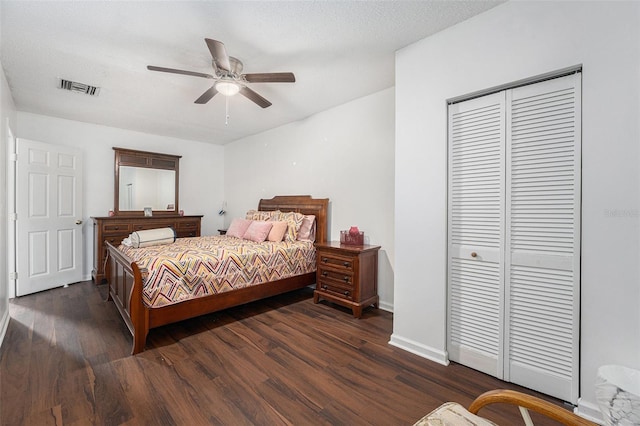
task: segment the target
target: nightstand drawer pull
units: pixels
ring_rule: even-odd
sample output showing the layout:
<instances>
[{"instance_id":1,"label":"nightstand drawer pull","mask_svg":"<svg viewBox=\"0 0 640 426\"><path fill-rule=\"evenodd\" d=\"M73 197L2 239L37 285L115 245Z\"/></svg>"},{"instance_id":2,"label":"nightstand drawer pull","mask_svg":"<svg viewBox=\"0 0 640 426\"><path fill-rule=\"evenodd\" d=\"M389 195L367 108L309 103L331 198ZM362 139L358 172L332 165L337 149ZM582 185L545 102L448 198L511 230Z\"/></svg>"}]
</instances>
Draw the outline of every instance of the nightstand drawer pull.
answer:
<instances>
[{"instance_id":1,"label":"nightstand drawer pull","mask_svg":"<svg viewBox=\"0 0 640 426\"><path fill-rule=\"evenodd\" d=\"M350 292L348 291L344 291L344 295L347 296L351 295L350 294Z\"/></svg>"},{"instance_id":2,"label":"nightstand drawer pull","mask_svg":"<svg viewBox=\"0 0 640 426\"><path fill-rule=\"evenodd\" d=\"M322 258L322 261L326 263L327 261L328 263L328 258L324 257L326 258Z\"/></svg>"},{"instance_id":3,"label":"nightstand drawer pull","mask_svg":"<svg viewBox=\"0 0 640 426\"><path fill-rule=\"evenodd\" d=\"M328 274L327 271L323 271L322 274L325 278Z\"/></svg>"},{"instance_id":4,"label":"nightstand drawer pull","mask_svg":"<svg viewBox=\"0 0 640 426\"><path fill-rule=\"evenodd\" d=\"M345 282L349 282L350 277L348 276L344 276L344 280Z\"/></svg>"},{"instance_id":5,"label":"nightstand drawer pull","mask_svg":"<svg viewBox=\"0 0 640 426\"><path fill-rule=\"evenodd\" d=\"M344 261L343 266L348 267L350 267L351 266L349 262L345 262Z\"/></svg>"},{"instance_id":6,"label":"nightstand drawer pull","mask_svg":"<svg viewBox=\"0 0 640 426\"><path fill-rule=\"evenodd\" d=\"M322 285L322 289L327 290L328 286L327 288L327 285Z\"/></svg>"}]
</instances>

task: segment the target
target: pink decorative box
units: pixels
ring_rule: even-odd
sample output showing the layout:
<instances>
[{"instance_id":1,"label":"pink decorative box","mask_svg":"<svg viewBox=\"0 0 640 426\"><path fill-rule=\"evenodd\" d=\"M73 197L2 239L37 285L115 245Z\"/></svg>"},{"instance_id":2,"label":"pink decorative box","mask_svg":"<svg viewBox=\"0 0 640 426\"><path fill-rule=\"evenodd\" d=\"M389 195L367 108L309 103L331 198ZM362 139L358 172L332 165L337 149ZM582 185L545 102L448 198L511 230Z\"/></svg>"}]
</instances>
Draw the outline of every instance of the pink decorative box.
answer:
<instances>
[{"instance_id":1,"label":"pink decorative box","mask_svg":"<svg viewBox=\"0 0 640 426\"><path fill-rule=\"evenodd\" d=\"M357 233L351 233L348 231L340 231L340 243L347 245L364 245L364 232L360 231Z\"/></svg>"}]
</instances>

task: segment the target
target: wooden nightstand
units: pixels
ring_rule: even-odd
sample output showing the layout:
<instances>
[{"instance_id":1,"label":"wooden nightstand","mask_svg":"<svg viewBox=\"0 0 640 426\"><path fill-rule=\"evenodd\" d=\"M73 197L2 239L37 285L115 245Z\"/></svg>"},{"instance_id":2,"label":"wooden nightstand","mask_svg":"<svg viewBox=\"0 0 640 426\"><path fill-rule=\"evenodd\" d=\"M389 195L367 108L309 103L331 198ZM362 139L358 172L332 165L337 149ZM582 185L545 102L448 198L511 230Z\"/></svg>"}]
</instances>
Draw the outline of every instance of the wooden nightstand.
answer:
<instances>
[{"instance_id":1,"label":"wooden nightstand","mask_svg":"<svg viewBox=\"0 0 640 426\"><path fill-rule=\"evenodd\" d=\"M377 308L379 303L377 289L378 253L380 246L367 245L357 246L345 245L338 242L329 242L325 243L316 243L317 253L317 282L314 294L314 303L318 303L321 298L352 309L353 317L360 318L363 308L372 305Z\"/></svg>"}]
</instances>

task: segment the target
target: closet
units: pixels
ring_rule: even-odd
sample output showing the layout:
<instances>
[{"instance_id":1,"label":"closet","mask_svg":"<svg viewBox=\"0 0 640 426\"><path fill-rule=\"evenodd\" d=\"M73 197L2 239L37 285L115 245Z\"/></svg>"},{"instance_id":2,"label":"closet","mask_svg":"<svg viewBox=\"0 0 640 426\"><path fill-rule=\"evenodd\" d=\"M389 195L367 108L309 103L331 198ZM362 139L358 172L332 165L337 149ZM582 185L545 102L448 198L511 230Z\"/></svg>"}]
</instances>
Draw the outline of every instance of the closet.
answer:
<instances>
[{"instance_id":1,"label":"closet","mask_svg":"<svg viewBox=\"0 0 640 426\"><path fill-rule=\"evenodd\" d=\"M580 263L581 72L575 72L569 75L545 80L450 104L448 110L448 351L450 359L502 379L575 403L578 399Z\"/></svg>"}]
</instances>

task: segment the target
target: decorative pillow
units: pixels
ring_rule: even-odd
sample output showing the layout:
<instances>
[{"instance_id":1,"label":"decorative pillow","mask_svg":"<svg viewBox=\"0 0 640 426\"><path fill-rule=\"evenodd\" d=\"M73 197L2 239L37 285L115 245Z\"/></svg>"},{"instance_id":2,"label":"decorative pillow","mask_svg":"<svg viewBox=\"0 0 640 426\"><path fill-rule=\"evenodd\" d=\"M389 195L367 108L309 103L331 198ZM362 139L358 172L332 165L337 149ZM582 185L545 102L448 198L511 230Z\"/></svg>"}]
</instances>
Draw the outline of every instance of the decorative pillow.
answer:
<instances>
[{"instance_id":1,"label":"decorative pillow","mask_svg":"<svg viewBox=\"0 0 640 426\"><path fill-rule=\"evenodd\" d=\"M282 221L286 221L288 225L287 228L284 239L286 241L292 242L296 241L297 235L301 225L304 217L301 213L293 212L279 212L279 214L274 216L273 220Z\"/></svg>"},{"instance_id":2,"label":"decorative pillow","mask_svg":"<svg viewBox=\"0 0 640 426\"><path fill-rule=\"evenodd\" d=\"M297 238L298 241L311 241L311 242L315 241L315 215L305 215L298 233Z\"/></svg>"},{"instance_id":3,"label":"decorative pillow","mask_svg":"<svg viewBox=\"0 0 640 426\"><path fill-rule=\"evenodd\" d=\"M227 231L226 235L233 237L242 238L252 222L253 221L239 218L232 219L232 221Z\"/></svg>"},{"instance_id":4,"label":"decorative pillow","mask_svg":"<svg viewBox=\"0 0 640 426\"><path fill-rule=\"evenodd\" d=\"M265 221L251 221L251 222L242 239L250 240L256 242L261 242L265 241L274 223Z\"/></svg>"},{"instance_id":5,"label":"decorative pillow","mask_svg":"<svg viewBox=\"0 0 640 426\"><path fill-rule=\"evenodd\" d=\"M271 219L276 215L280 213L280 211L267 211L249 210L246 214L245 219L251 220L255 220L266 221Z\"/></svg>"},{"instance_id":6,"label":"decorative pillow","mask_svg":"<svg viewBox=\"0 0 640 426\"><path fill-rule=\"evenodd\" d=\"M283 221L272 221L273 226L272 227L267 238L269 242L270 241L274 242L278 242L282 241L287 230L287 222Z\"/></svg>"}]
</instances>

